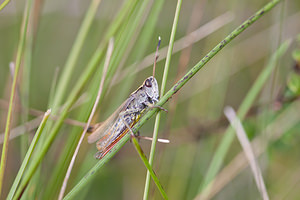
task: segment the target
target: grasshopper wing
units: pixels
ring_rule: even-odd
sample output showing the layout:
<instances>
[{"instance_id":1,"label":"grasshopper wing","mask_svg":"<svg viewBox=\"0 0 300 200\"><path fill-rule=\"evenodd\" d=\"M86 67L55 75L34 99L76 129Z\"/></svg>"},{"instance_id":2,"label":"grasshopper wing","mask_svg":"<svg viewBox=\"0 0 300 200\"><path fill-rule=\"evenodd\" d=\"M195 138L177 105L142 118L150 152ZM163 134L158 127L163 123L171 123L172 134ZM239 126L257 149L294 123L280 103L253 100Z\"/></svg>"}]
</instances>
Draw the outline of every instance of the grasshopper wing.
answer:
<instances>
[{"instance_id":1,"label":"grasshopper wing","mask_svg":"<svg viewBox=\"0 0 300 200\"><path fill-rule=\"evenodd\" d=\"M126 101L122 103L120 107L107 119L97 127L96 128L88 137L88 143L93 143L95 142L107 134L108 134L109 131L111 127L115 122L118 118L120 113L125 110L127 106L128 106L132 99L130 96Z\"/></svg>"}]
</instances>

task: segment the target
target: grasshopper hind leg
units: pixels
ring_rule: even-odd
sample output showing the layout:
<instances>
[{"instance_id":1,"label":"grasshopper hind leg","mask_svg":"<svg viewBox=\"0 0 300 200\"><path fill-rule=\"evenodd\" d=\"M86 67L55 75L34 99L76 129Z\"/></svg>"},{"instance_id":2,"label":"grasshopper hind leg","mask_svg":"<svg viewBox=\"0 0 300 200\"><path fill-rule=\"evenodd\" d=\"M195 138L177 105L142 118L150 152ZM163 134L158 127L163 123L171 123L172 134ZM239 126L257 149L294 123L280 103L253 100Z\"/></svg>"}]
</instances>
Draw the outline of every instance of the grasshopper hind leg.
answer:
<instances>
[{"instance_id":1,"label":"grasshopper hind leg","mask_svg":"<svg viewBox=\"0 0 300 200\"><path fill-rule=\"evenodd\" d=\"M96 152L94 156L96 159L100 159L104 156L104 152L103 151L100 151Z\"/></svg>"},{"instance_id":2,"label":"grasshopper hind leg","mask_svg":"<svg viewBox=\"0 0 300 200\"><path fill-rule=\"evenodd\" d=\"M115 142L110 143L108 146L104 145L104 146L106 146L105 148L101 148L103 145L99 144L103 141L99 140L96 145L99 151L93 156L97 159L101 159L112 149L115 144ZM140 111L136 109L132 109L120 113L119 116L122 122L129 131L132 137L136 137L136 135L135 135L130 127L130 126L126 121L126 115L134 114L135 113L139 113ZM138 135L139 135L139 132L135 133ZM129 120L133 120L135 119L131 119ZM93 126L92 128L94 128Z\"/></svg>"},{"instance_id":3,"label":"grasshopper hind leg","mask_svg":"<svg viewBox=\"0 0 300 200\"><path fill-rule=\"evenodd\" d=\"M140 131L136 131L138 132L134 134L134 138L135 136L138 140L139 143L140 141ZM132 142L131 138L130 141L131 142ZM131 136L132 138L132 135Z\"/></svg>"},{"instance_id":4,"label":"grasshopper hind leg","mask_svg":"<svg viewBox=\"0 0 300 200\"><path fill-rule=\"evenodd\" d=\"M130 126L126 121L125 115L137 113L141 112L140 111L136 109L130 109L132 110L125 111L120 113L119 116L123 123L129 131L131 135L132 136L134 137L135 135L132 130Z\"/></svg>"}]
</instances>

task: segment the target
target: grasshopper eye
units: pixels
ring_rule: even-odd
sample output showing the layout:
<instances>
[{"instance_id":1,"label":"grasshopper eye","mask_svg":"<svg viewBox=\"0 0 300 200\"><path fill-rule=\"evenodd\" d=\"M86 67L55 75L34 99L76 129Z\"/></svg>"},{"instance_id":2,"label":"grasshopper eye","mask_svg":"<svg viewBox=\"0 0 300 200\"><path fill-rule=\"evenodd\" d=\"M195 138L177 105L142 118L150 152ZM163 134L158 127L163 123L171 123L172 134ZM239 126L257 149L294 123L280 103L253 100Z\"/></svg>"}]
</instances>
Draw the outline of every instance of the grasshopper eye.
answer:
<instances>
[{"instance_id":1,"label":"grasshopper eye","mask_svg":"<svg viewBox=\"0 0 300 200\"><path fill-rule=\"evenodd\" d=\"M148 78L145 82L145 86L148 87L152 87L152 84L150 80Z\"/></svg>"}]
</instances>

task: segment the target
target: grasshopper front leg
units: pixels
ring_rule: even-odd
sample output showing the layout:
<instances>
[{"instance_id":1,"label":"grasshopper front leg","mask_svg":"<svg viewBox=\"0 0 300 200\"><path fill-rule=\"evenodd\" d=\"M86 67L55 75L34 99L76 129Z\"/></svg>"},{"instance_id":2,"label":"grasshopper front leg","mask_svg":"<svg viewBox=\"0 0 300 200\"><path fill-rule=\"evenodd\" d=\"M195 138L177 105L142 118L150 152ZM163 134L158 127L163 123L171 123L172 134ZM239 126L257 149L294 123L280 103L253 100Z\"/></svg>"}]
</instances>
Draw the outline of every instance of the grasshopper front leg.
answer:
<instances>
[{"instance_id":1,"label":"grasshopper front leg","mask_svg":"<svg viewBox=\"0 0 300 200\"><path fill-rule=\"evenodd\" d=\"M147 103L147 105L150 109L157 108L166 112L167 114L168 110L158 105L153 104L149 103Z\"/></svg>"}]
</instances>

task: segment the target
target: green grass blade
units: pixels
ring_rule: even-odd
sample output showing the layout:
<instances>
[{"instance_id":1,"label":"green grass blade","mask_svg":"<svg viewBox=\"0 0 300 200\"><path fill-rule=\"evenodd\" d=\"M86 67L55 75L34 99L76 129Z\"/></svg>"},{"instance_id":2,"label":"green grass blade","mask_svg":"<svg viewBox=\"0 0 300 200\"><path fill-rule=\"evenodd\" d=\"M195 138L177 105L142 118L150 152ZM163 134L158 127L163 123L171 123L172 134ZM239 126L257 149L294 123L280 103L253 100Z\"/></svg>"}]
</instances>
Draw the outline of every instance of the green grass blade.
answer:
<instances>
[{"instance_id":1,"label":"green grass blade","mask_svg":"<svg viewBox=\"0 0 300 200\"><path fill-rule=\"evenodd\" d=\"M7 197L7 199L11 200L12 199L14 195L25 170L33 152L42 132L49 117L51 112L51 109L49 109L45 114L39 126L38 130L37 130L29 148L25 156L21 166L15 179L13 184Z\"/></svg>"},{"instance_id":2,"label":"green grass blade","mask_svg":"<svg viewBox=\"0 0 300 200\"><path fill-rule=\"evenodd\" d=\"M22 84L18 87L20 87L20 102L23 107L24 112L23 112L21 117L22 121L22 123L26 123L29 119L29 112L28 108L30 107L29 104L30 84L30 76L32 64L32 56L33 48L32 50L33 44L33 30L32 26L28 28L28 31L26 41L26 47L24 51L24 63L23 67ZM21 136L21 148L20 150L21 158L25 158L24 157L28 148L30 139L28 135L29 134L25 134Z\"/></svg>"},{"instance_id":3,"label":"green grass blade","mask_svg":"<svg viewBox=\"0 0 300 200\"><path fill-rule=\"evenodd\" d=\"M32 5L32 0L28 0L26 5L23 18L22 26L20 34L20 40L18 46L14 74L13 82L12 84L8 111L5 130L5 135L3 144L1 160L0 173L0 197L2 192L3 182L5 170L7 158L9 140L10 130L11 121L12 115L13 103L16 92L16 90L17 80L21 63L21 59L25 48L25 43L28 24L29 16Z\"/></svg>"},{"instance_id":4,"label":"green grass blade","mask_svg":"<svg viewBox=\"0 0 300 200\"><path fill-rule=\"evenodd\" d=\"M171 33L166 61L164 71L161 88L161 91L160 96L164 95L165 90L168 76L171 59L175 37L176 32L181 8L182 1L178 0L175 14ZM159 112L156 117L153 135L153 141L152 139L150 154L149 159L150 167L153 166L155 151L158 136L158 132L160 121L160 116L161 118L160 112ZM145 183L144 194L143 199L146 200L148 199L150 184L150 175L151 171L148 170L147 173Z\"/></svg>"},{"instance_id":5,"label":"green grass blade","mask_svg":"<svg viewBox=\"0 0 300 200\"><path fill-rule=\"evenodd\" d=\"M90 29L91 25L96 13L101 0L92 0L92 1L88 10L81 26L78 34L65 65L62 72L60 80L59 80L55 98L53 103L54 113L57 111L55 111L61 103L66 92L67 86L74 71L74 68L76 63L79 56L79 54L82 49L83 44Z\"/></svg>"},{"instance_id":6,"label":"green grass blade","mask_svg":"<svg viewBox=\"0 0 300 200\"><path fill-rule=\"evenodd\" d=\"M246 114L249 110L254 101L266 82L272 71L275 68L277 60L284 54L289 46L290 42L291 41L287 41L280 46L278 50L274 53L265 69L261 73L248 93L241 105L236 115L242 120L243 120ZM206 187L207 187L214 178L220 169L227 152L234 138L234 130L229 126L225 132L223 139L218 147L214 156L212 160L203 182L199 189L199 193Z\"/></svg>"},{"instance_id":7,"label":"green grass blade","mask_svg":"<svg viewBox=\"0 0 300 200\"><path fill-rule=\"evenodd\" d=\"M147 169L152 178L155 183L161 194L164 199L168 199L167 195L161 185L159 180L155 174L150 163L148 161L137 140L135 137L132 137L132 141L140 157L144 163Z\"/></svg>"},{"instance_id":8,"label":"green grass blade","mask_svg":"<svg viewBox=\"0 0 300 200\"><path fill-rule=\"evenodd\" d=\"M96 163L96 165L91 169L89 171L76 185L64 198L64 200L70 199L74 199L79 192L85 187L87 186L87 185L95 176L94 174L106 164L118 151L129 139L131 135L127 134L111 149L111 151L100 160Z\"/></svg>"},{"instance_id":9,"label":"green grass blade","mask_svg":"<svg viewBox=\"0 0 300 200\"><path fill-rule=\"evenodd\" d=\"M0 11L11 1L9 0L5 0L0 6Z\"/></svg>"}]
</instances>

